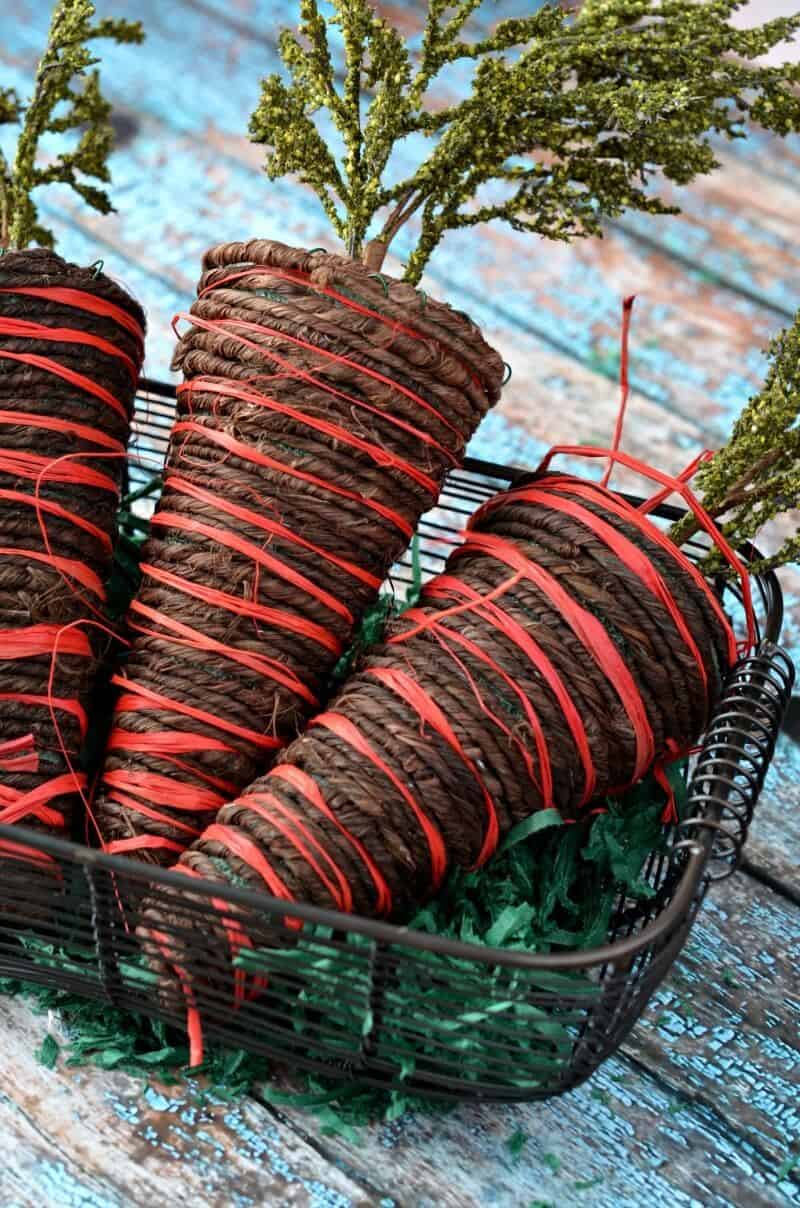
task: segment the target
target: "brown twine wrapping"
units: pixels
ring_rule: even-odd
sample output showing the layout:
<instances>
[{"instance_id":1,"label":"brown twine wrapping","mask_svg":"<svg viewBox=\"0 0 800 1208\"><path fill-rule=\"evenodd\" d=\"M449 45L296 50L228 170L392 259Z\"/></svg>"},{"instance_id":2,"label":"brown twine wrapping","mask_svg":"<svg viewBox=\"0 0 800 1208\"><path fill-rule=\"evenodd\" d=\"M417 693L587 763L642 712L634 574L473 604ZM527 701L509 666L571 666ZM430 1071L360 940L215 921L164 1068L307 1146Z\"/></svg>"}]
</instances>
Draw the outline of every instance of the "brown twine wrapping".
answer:
<instances>
[{"instance_id":1,"label":"brown twine wrapping","mask_svg":"<svg viewBox=\"0 0 800 1208\"><path fill-rule=\"evenodd\" d=\"M130 367L108 352L94 346L0 333L0 351L47 359L105 388L124 406L124 417L96 396L39 365L0 357L0 412L15 412L82 425L119 443L119 456L97 456L109 450L80 433L35 426L23 417L18 424L6 416L0 426L0 490L35 497L37 481L14 469L14 458L41 457L46 464L70 454L70 464L95 470L114 482L117 492L91 485L57 481L45 471L39 482L40 512L33 502L0 496L0 548L53 555L78 561L104 581L112 563L109 545L74 522L45 510L55 503L114 539L119 486L125 473L124 449L127 445L135 388ZM0 745L32 734L39 770L17 771L0 767L0 818L6 805L80 765L81 732L77 717L58 706L54 711L69 761L63 755L49 704L13 699L21 695L61 699L86 707L97 659L63 653L8 657L8 641L35 625L65 626L93 617L102 600L52 566L21 553L0 555L0 629L5 632L0 651ZM144 350L134 334L112 318L82 310L63 300L17 292L28 288L75 290L122 309L144 330L144 315L136 301L104 274L68 263L51 251L35 249L0 256L0 321L19 320L53 328L66 328L105 340L132 359L137 377ZM76 796L67 793L47 802L68 821ZM44 824L33 813L17 820L40 829ZM106 643L86 629L97 655Z\"/></svg>"},{"instance_id":2,"label":"brown twine wrapping","mask_svg":"<svg viewBox=\"0 0 800 1208\"><path fill-rule=\"evenodd\" d=\"M427 817L444 850L447 867L475 865L485 845L488 824L487 791L496 812L499 842L512 826L547 804L557 807L565 819L575 817L585 803L585 774L574 735L552 686L503 627L493 623L490 606L464 608L465 590L490 601L547 655L582 720L595 774L597 799L629 786L635 778L635 733L619 689L577 639L565 616L529 578L519 578L493 554L470 548L452 555L444 574L426 586L421 607L392 622L383 642L370 651L328 711L282 754L275 768L219 813L216 824L181 858L179 867L194 875L333 909L342 909L341 873L356 913L406 919L432 894L435 886L432 847L399 784L406 788ZM509 495L480 518L473 532L507 539L536 566L547 570L575 603L598 620L629 670L645 708L657 761L676 747L685 751L698 739L718 698L730 655L722 622L695 579L651 538L595 501L583 505L644 552L676 603L700 654L707 684L665 604L645 589L641 579L581 520ZM139 933L162 978L163 993L175 1004L176 987L164 952L183 968L211 943L231 952L231 932L219 924L210 940L197 934L198 918L175 907L171 914L151 908ZM446 717L461 752L374 672L403 672ZM541 727L552 771L552 800L545 800L543 766L533 726L521 705L521 694L531 703ZM330 715L351 723L382 762L384 770L331 728ZM231 980L220 958L203 976L230 996ZM230 909L252 942L264 927L239 909ZM380 910L379 880L391 892L391 908ZM153 932L170 937L165 949L153 943Z\"/></svg>"},{"instance_id":3,"label":"brown twine wrapping","mask_svg":"<svg viewBox=\"0 0 800 1208\"><path fill-rule=\"evenodd\" d=\"M372 273L345 257L255 241L217 246L206 254L191 327L179 341L174 362L192 388L181 392L156 522L143 556L144 580L130 620L138 631L124 675L131 685L115 715L115 729L126 735L123 749L112 736L97 812L104 842L113 850L167 864L214 818L217 808L267 767L276 747L293 739L321 700L329 674L385 577L486 411L498 398L504 365L467 318L404 284ZM191 594L198 586L281 615L238 616L229 600ZM272 660L289 683L278 683L262 665L243 665L244 654ZM264 567L238 541L268 553L278 564ZM230 387L249 391L246 401L219 391ZM138 686L158 695L156 701L135 699ZM190 589L163 580L164 572L190 582ZM342 438L313 426L320 422L342 430ZM181 712L181 705L204 711L202 717ZM254 740L253 733L272 739L272 746Z\"/></svg>"}]
</instances>

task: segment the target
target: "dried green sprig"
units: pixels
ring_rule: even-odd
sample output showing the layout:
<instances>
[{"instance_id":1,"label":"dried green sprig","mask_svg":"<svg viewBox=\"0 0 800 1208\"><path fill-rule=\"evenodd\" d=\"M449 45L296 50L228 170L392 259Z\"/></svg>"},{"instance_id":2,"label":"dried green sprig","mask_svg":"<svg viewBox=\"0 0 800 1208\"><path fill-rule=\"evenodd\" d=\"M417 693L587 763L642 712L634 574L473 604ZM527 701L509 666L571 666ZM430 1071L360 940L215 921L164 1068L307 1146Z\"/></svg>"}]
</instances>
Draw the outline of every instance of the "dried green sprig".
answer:
<instances>
[{"instance_id":1,"label":"dried green sprig","mask_svg":"<svg viewBox=\"0 0 800 1208\"><path fill-rule=\"evenodd\" d=\"M676 212L645 188L654 175L682 184L717 167L708 133L740 138L748 116L783 135L800 125L800 100L792 86L800 81L800 64L765 68L752 62L799 30L800 16L770 21L755 29L737 30L729 20L744 0L587 0L576 15L550 5L525 18L500 21L486 37L467 38L464 30L482 0L429 0L426 24L418 53L366 0L331 0L328 17L321 12L322 0L302 0L299 29L281 34L280 51L290 80L273 73L263 81L260 102L250 121L251 138L268 147L265 168L271 180L292 173L317 193L332 224L352 254L377 269L399 229L417 213L421 232L407 263L406 279L416 283L444 232L495 220L557 240L600 234L603 220L631 209L655 213ZM469 95L451 104L439 104L430 92L443 68L460 61L474 64ZM431 152L403 180L389 184L393 154L407 138L421 135L432 140ZM340 27L344 56L343 77L337 80L328 35L330 25ZM344 145L340 159L324 138L318 119L326 112Z\"/></svg>"},{"instance_id":2,"label":"dried green sprig","mask_svg":"<svg viewBox=\"0 0 800 1208\"><path fill-rule=\"evenodd\" d=\"M20 122L22 126L12 164L0 152L0 247L25 248L31 241L52 248L54 241L52 232L40 224L32 194L37 187L59 182L70 186L93 208L105 214L113 210L106 191L88 182L87 177L106 184L110 179L107 160L113 145L113 130L110 123L111 106L101 93L98 72L89 70L99 62L85 44L97 38L109 38L118 43L139 43L145 38L140 22L105 19L95 21L95 7L91 0L58 0L53 12L46 48L38 65L31 100L24 106L13 90L0 91L0 125ZM62 134L73 131L79 135L75 149L63 152L46 166L37 166L37 155L42 137L47 133Z\"/></svg>"},{"instance_id":3,"label":"dried green sprig","mask_svg":"<svg viewBox=\"0 0 800 1208\"><path fill-rule=\"evenodd\" d=\"M763 388L749 400L736 423L729 441L698 473L697 486L702 493L704 506L711 516L725 519L722 532L736 548L754 538L767 522L800 506L800 312L794 323L775 338L769 348L770 363ZM777 552L752 566L757 572L777 567L800 558L800 537L795 532ZM691 514L672 528L671 536L680 544L697 531L697 524ZM712 555L707 567L712 570L719 561Z\"/></svg>"}]
</instances>

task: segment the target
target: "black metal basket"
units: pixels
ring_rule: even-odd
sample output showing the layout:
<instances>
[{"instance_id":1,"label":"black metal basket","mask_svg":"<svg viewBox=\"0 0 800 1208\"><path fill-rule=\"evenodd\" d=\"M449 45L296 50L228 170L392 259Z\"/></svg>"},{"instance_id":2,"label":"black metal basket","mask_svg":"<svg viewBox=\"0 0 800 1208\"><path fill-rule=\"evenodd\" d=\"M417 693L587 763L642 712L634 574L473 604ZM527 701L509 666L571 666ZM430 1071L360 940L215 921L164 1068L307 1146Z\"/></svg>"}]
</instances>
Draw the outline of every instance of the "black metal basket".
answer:
<instances>
[{"instance_id":1,"label":"black metal basket","mask_svg":"<svg viewBox=\"0 0 800 1208\"><path fill-rule=\"evenodd\" d=\"M709 883L736 867L790 695L794 671L788 656L776 646L782 620L782 598L774 575L754 580L759 608L759 647L733 670L690 777L688 814L649 858L644 874L655 891L650 898L618 901L606 945L589 950L533 955L458 942L379 922L280 901L263 894L199 881L16 827L0 826L0 845L24 844L31 855L4 860L0 892L0 975L58 987L182 1026L186 1019L180 991L165 994L144 958L136 930L145 903L158 905L162 917L173 919L166 941L183 955L184 990L207 1038L329 1075L436 1096L505 1100L540 1098L568 1090L587 1078L627 1035L681 948ZM521 472L469 459L463 469L450 475L439 508L419 525L419 551L424 575L439 571L467 515ZM145 381L136 423L131 484L135 488L162 461L174 408L172 387ZM233 1008L231 950L219 937L220 903L230 903L231 919L246 917L250 945L235 961L245 987ZM396 589L412 578L408 561L391 574ZM681 513L662 507L666 520Z\"/></svg>"}]
</instances>

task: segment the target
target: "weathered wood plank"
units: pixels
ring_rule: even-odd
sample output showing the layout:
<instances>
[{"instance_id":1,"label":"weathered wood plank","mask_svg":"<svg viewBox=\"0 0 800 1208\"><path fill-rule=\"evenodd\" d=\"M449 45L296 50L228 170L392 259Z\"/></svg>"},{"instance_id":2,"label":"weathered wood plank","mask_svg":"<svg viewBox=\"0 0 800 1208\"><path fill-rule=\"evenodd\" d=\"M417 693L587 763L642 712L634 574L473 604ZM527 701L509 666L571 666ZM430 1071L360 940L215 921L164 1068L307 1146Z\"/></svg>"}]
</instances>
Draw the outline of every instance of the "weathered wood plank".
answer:
<instances>
[{"instance_id":1,"label":"weathered wood plank","mask_svg":"<svg viewBox=\"0 0 800 1208\"><path fill-rule=\"evenodd\" d=\"M785 729L779 741L751 827L745 854L748 865L752 867L757 875L766 875L783 884L785 891L800 899L800 696L796 694L789 707ZM800 675L800 568L792 565L779 572L784 593L785 617L781 643L791 654Z\"/></svg>"},{"instance_id":2,"label":"weathered wood plank","mask_svg":"<svg viewBox=\"0 0 800 1208\"><path fill-rule=\"evenodd\" d=\"M168 1204L236 1206L291 1205L300 1208L363 1208L379 1204L384 1195L373 1188L381 1173L373 1170L368 1183L357 1182L317 1154L315 1147L253 1100L229 1103L213 1096L201 1101L190 1087L158 1090L119 1072L68 1068L61 1062L51 1071L38 1064L33 1056L47 1029L47 1019L35 1015L21 999L2 999L0 1046L4 1055L0 1107L0 1131L5 1145L0 1171L0 1201L5 1207L15 1203L33 1208L122 1208Z\"/></svg>"},{"instance_id":3,"label":"weathered wood plank","mask_svg":"<svg viewBox=\"0 0 800 1208\"><path fill-rule=\"evenodd\" d=\"M670 253L679 263L688 260L701 266L704 271L757 298L781 317L789 318L798 306L797 273L798 249L792 222L800 180L800 137L795 134L781 138L754 125L746 139L716 142L722 168L710 176L671 193L684 212L674 222L649 224L639 216L625 216L621 225Z\"/></svg>"},{"instance_id":4,"label":"weathered wood plank","mask_svg":"<svg viewBox=\"0 0 800 1208\"><path fill-rule=\"evenodd\" d=\"M721 150L724 166L706 180L684 188L664 189L665 196L681 207L681 214L660 222L647 221L647 216L629 214L614 225L630 234L637 241L668 254L678 266L699 271L712 282L723 285L733 294L773 313L776 327L793 316L800 302L800 291L797 286L798 250L791 222L792 208L796 203L799 180L774 180L766 189L760 172L751 159L734 158L726 144Z\"/></svg>"},{"instance_id":5,"label":"weathered wood plank","mask_svg":"<svg viewBox=\"0 0 800 1208\"><path fill-rule=\"evenodd\" d=\"M643 1020L624 1047L626 1052L648 1067L657 1066L660 1077L696 1103L704 1103L740 1129L760 1151L778 1166L800 1145L800 1116L796 1091L800 1081L800 999L796 975L800 953L800 909L747 876L734 876L709 894L686 947L669 980L658 990Z\"/></svg>"},{"instance_id":6,"label":"weathered wood plank","mask_svg":"<svg viewBox=\"0 0 800 1208\"><path fill-rule=\"evenodd\" d=\"M81 1165L75 1156L64 1151L57 1138L42 1133L42 1122L37 1115L28 1116L4 1091L0 1091L0 1130L4 1143L3 1163L0 1172L0 1195L5 1208L31 1208L35 1203L48 1208L57 1204L64 1208L124 1208L126 1201L121 1187L112 1185L97 1177L94 1171Z\"/></svg>"},{"instance_id":7,"label":"weathered wood plank","mask_svg":"<svg viewBox=\"0 0 800 1208\"><path fill-rule=\"evenodd\" d=\"M30 1179L37 1204L55 1171L77 1197L53 1202L70 1204L91 1193L98 1204L149 1203L181 1157L181 1202L211 1203L233 1179L248 1203L249 1186L264 1162L287 1177L296 1199L275 1185L275 1203L348 1203L347 1199L304 1198L309 1184L321 1184L356 1203L375 1204L388 1193L400 1205L514 1205L531 1201L606 1205L641 1202L645 1191L653 1206L698 1202L704 1205L800 1203L800 1188L788 1173L779 1183L778 1173L800 1143L800 1124L794 1094L798 1064L798 999L794 974L800 954L800 912L747 878L737 876L709 899L683 958L625 1047L626 1056L608 1063L591 1083L563 1099L540 1105L464 1107L445 1119L416 1117L362 1132L355 1144L319 1137L316 1121L295 1110L282 1117L253 1105L208 1104L194 1112L185 1091L142 1093L142 1087L123 1074L43 1069L33 1061L47 1023L18 1001L5 1002L0 1025L0 1047L4 1053L5 1119L0 1113L0 1127L18 1143L14 1178ZM518 1129L527 1137L520 1161L514 1160L507 1143ZM331 1174L330 1162L346 1163L346 1175ZM18 1194L8 1173L4 1190ZM53 1137L52 1151L40 1138Z\"/></svg>"},{"instance_id":8,"label":"weathered wood plank","mask_svg":"<svg viewBox=\"0 0 800 1208\"><path fill-rule=\"evenodd\" d=\"M646 1073L617 1058L608 1062L589 1085L558 1099L527 1106L462 1106L442 1118L410 1114L396 1123L362 1131L353 1145L337 1137L320 1140L326 1154L381 1167L395 1189L395 1201L403 1208L515 1208L519 1205L545 1205L549 1208L615 1208L645 1204L655 1208L672 1208L679 1205L718 1208L744 1204L758 1208L785 1203L786 1188L743 1137L729 1134L716 1114L680 1100ZM519 1158L515 1160L508 1144L518 1132L526 1138ZM314 1121L291 1113L294 1125L315 1131Z\"/></svg>"},{"instance_id":9,"label":"weathered wood plank","mask_svg":"<svg viewBox=\"0 0 800 1208\"><path fill-rule=\"evenodd\" d=\"M787 733L782 736L767 778L760 803L757 808L745 853L746 866L752 869L755 876L767 874L783 886L785 892L800 900L800 754L800 697L796 696L790 707Z\"/></svg>"}]
</instances>

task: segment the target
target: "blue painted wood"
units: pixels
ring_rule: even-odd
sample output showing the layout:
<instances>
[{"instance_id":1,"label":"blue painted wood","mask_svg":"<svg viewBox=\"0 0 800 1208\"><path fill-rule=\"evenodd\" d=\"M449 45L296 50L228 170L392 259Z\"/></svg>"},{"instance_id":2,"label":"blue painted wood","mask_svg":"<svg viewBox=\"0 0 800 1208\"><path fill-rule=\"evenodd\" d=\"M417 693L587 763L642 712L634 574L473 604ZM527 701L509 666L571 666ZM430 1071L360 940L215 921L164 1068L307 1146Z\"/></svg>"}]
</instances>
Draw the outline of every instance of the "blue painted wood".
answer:
<instances>
[{"instance_id":1,"label":"blue painted wood","mask_svg":"<svg viewBox=\"0 0 800 1208\"><path fill-rule=\"evenodd\" d=\"M673 973L657 993L640 1024L623 1047L625 1058L609 1061L587 1085L557 1101L511 1108L463 1107L446 1122L419 1116L363 1133L355 1141L331 1140L325 1145L327 1154L390 1170L395 1179L410 1178L422 1203L436 1204L436 1191L444 1170L455 1203L525 1203L538 1197L555 1204L659 1204L663 1202L709 1204L800 1203L800 1180L787 1168L800 1145L800 1120L796 1092L800 1067L800 1001L795 974L800 954L800 910L744 877L738 877L713 892ZM505 1143L516 1128L528 1137L519 1165L512 1162ZM573 1180L598 1183L577 1193ZM310 1117L291 1112L313 1129ZM468 1136L469 1160L460 1156Z\"/></svg>"},{"instance_id":2,"label":"blue painted wood","mask_svg":"<svg viewBox=\"0 0 800 1208\"><path fill-rule=\"evenodd\" d=\"M55 1161L80 1185L81 1164L85 1187L111 1201L129 1187L136 1203L153 1203L177 1176L188 1203L396 1204L445 1208L492 1205L511 1208L537 1200L556 1205L739 1205L800 1204L800 1181L789 1165L800 1144L800 1125L795 1090L800 1057L797 1022L800 1009L795 973L800 952L800 911L743 876L718 889L702 914L686 952L618 1057L608 1062L591 1082L557 1101L531 1105L462 1107L443 1117L413 1113L394 1123L361 1130L354 1140L325 1136L313 1114L285 1108L278 1111L250 1100L228 1105L213 1095L199 1102L197 1086L147 1089L124 1074L36 1067L28 1059L49 1024L15 999L0 1018L7 1110L0 1099L0 1130L18 1141L19 1158L31 1172L31 1202L44 1202ZM35 1162L27 1160L32 1118L41 1136ZM517 1159L508 1145L515 1133L525 1142ZM12 1184L0 1165L0 1192Z\"/></svg>"},{"instance_id":3,"label":"blue painted wood","mask_svg":"<svg viewBox=\"0 0 800 1208\"><path fill-rule=\"evenodd\" d=\"M314 1208L360 1208L380 1201L364 1191L363 1185L332 1163L320 1160L315 1148L253 1099L232 1102L205 1091L197 1080L176 1090L145 1084L118 1072L69 1068L62 1060L53 1071L38 1064L31 1056L47 1029L60 1036L58 1020L35 1015L21 999L3 1000L0 1033L5 1054L0 1095L0 1130L4 1151L0 1171L0 1203L39 1208L128 1208L132 1205L223 1205L227 1208L258 1208L262 1205L307 1205Z\"/></svg>"}]
</instances>

